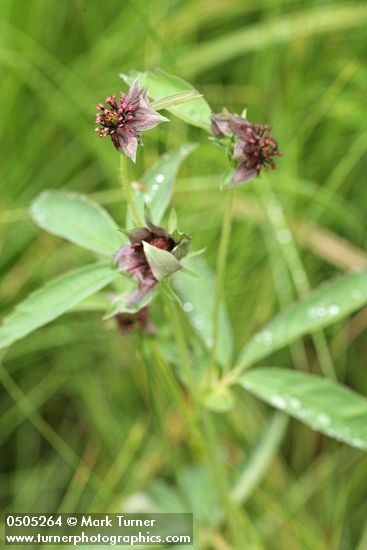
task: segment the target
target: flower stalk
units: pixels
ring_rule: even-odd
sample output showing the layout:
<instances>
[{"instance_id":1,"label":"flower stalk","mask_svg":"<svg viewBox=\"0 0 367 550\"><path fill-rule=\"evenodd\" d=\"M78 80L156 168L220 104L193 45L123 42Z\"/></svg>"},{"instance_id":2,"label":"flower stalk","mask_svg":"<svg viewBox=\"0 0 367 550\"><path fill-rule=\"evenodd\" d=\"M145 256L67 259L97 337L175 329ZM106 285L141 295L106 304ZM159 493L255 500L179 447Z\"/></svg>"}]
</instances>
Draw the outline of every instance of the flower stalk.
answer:
<instances>
[{"instance_id":1,"label":"flower stalk","mask_svg":"<svg viewBox=\"0 0 367 550\"><path fill-rule=\"evenodd\" d=\"M223 286L229 246L232 222L233 212L234 188L231 188L227 191L224 215L223 220L216 269L216 281L214 303L212 324L213 322L212 344L209 367L209 373L210 381L213 382L215 378L215 368L217 351L219 334L219 326L221 305L223 296Z\"/></svg>"},{"instance_id":2,"label":"flower stalk","mask_svg":"<svg viewBox=\"0 0 367 550\"><path fill-rule=\"evenodd\" d=\"M144 225L143 221L140 216L136 206L133 199L133 194L131 185L129 180L128 171L128 158L123 154L120 155L119 174L121 183L125 199L127 203L130 212L133 218L134 222L137 227L140 227Z\"/></svg>"}]
</instances>

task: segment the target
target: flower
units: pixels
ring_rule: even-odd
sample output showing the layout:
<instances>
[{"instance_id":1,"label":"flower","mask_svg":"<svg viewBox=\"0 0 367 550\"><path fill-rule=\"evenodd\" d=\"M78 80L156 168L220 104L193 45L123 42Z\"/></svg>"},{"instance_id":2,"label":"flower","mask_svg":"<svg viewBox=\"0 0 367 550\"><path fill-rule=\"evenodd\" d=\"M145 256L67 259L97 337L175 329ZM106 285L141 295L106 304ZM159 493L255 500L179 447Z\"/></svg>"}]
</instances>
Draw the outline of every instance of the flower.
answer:
<instances>
[{"instance_id":1,"label":"flower","mask_svg":"<svg viewBox=\"0 0 367 550\"><path fill-rule=\"evenodd\" d=\"M130 274L138 279L138 289L128 297L126 304L126 308L133 308L150 297L153 289L158 282L181 268L180 259L186 254L189 238L176 230L174 234L170 234L163 228L155 225L146 217L147 227L139 228L132 230L127 233L130 243L123 246L118 250L114 257L114 261L118 266L120 271ZM162 253L158 253L154 249L159 249Z\"/></svg>"},{"instance_id":2,"label":"flower","mask_svg":"<svg viewBox=\"0 0 367 550\"><path fill-rule=\"evenodd\" d=\"M282 156L278 149L278 144L271 134L271 127L259 124L253 124L247 121L239 123L233 120L231 126L238 139L235 146L233 158L239 163L234 174L233 181L234 184L248 181L259 175L261 169L268 170L268 168L275 169L276 165L274 159L275 156Z\"/></svg>"},{"instance_id":3,"label":"flower","mask_svg":"<svg viewBox=\"0 0 367 550\"><path fill-rule=\"evenodd\" d=\"M222 112L224 113L213 114L211 118L211 130L214 137L218 138L222 138L226 136L231 134L230 120L229 116L226 112Z\"/></svg>"},{"instance_id":4,"label":"flower","mask_svg":"<svg viewBox=\"0 0 367 550\"><path fill-rule=\"evenodd\" d=\"M146 88L138 89L138 80L135 80L131 87L126 95L121 94L120 100L116 100L115 93L105 99L106 106L102 103L97 104L96 122L98 126L94 129L102 139L109 134L116 149L123 152L135 162L137 147L141 143L140 132L146 131L154 128L161 122L168 121L168 119L152 109L147 98L147 92Z\"/></svg>"},{"instance_id":5,"label":"flower","mask_svg":"<svg viewBox=\"0 0 367 550\"><path fill-rule=\"evenodd\" d=\"M223 138L227 136L232 136L233 132L231 124L236 120L242 121L243 119L237 115L233 115L225 111L221 112L223 113L212 114L211 119L211 130L214 137L219 138Z\"/></svg>"},{"instance_id":6,"label":"flower","mask_svg":"<svg viewBox=\"0 0 367 550\"><path fill-rule=\"evenodd\" d=\"M149 317L149 307L145 306L135 313L123 312L119 313L114 316L117 326L122 334L130 334L135 331L139 329L143 330L147 334L152 336L155 332L155 327L151 321Z\"/></svg>"},{"instance_id":7,"label":"flower","mask_svg":"<svg viewBox=\"0 0 367 550\"><path fill-rule=\"evenodd\" d=\"M235 185L242 182L247 182L259 175L263 168L266 172L270 166L271 170L276 168L274 157L283 155L278 151L278 142L271 136L271 127L260 124L255 124L242 117L223 112L223 113L212 115L212 132L214 136L220 139L231 137L235 140L233 151L233 159L238 163L231 181L231 185Z\"/></svg>"}]
</instances>

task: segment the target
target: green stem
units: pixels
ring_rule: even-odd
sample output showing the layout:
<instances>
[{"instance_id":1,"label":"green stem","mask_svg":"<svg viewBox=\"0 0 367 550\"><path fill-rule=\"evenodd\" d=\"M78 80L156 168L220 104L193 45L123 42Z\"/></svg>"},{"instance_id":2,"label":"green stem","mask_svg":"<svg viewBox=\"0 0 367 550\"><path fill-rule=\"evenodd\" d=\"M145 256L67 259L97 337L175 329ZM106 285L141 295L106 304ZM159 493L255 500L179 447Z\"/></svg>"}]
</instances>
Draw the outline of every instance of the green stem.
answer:
<instances>
[{"instance_id":1,"label":"green stem","mask_svg":"<svg viewBox=\"0 0 367 550\"><path fill-rule=\"evenodd\" d=\"M128 171L128 160L125 154L120 154L120 168L119 173L122 186L125 198L126 201L131 214L137 227L143 227L144 223L140 216L136 206L134 202L133 197L132 188L129 180Z\"/></svg>"},{"instance_id":2,"label":"green stem","mask_svg":"<svg viewBox=\"0 0 367 550\"><path fill-rule=\"evenodd\" d=\"M194 403L196 398L194 383L190 354L186 344L185 335L182 329L182 323L176 305L171 298L167 298L165 303L167 310L167 319L171 324L179 355L182 365L187 385L190 391Z\"/></svg>"},{"instance_id":3,"label":"green stem","mask_svg":"<svg viewBox=\"0 0 367 550\"><path fill-rule=\"evenodd\" d=\"M223 284L230 238L233 212L233 208L234 188L230 188L227 193L219 247L216 269L216 283L214 303L213 314L213 326L212 337L213 341L209 366L209 375L212 381L213 379L216 360L219 332L219 326L221 305L223 296Z\"/></svg>"},{"instance_id":4,"label":"green stem","mask_svg":"<svg viewBox=\"0 0 367 550\"><path fill-rule=\"evenodd\" d=\"M160 377L166 388L186 422L190 435L193 441L193 449L196 455L205 454L206 449L204 440L203 440L194 410L182 391L178 382L174 375L172 370L161 352L158 343L152 348L152 358L157 368Z\"/></svg>"},{"instance_id":5,"label":"green stem","mask_svg":"<svg viewBox=\"0 0 367 550\"><path fill-rule=\"evenodd\" d=\"M234 549L241 550L244 548L258 548L256 544L248 545L249 539L253 537L252 526L243 521L243 517L233 499L229 485L225 468L220 455L220 444L215 423L211 413L207 411L203 411L202 415L203 425L203 430L207 444L208 449L208 461L218 494L223 504L227 524L231 534L233 546Z\"/></svg>"},{"instance_id":6,"label":"green stem","mask_svg":"<svg viewBox=\"0 0 367 550\"><path fill-rule=\"evenodd\" d=\"M183 329L176 306L171 300L167 299L166 308L169 320L172 326L179 356L187 378L190 382L188 384L192 400L192 411L188 410L189 415L184 414L190 424L193 420L192 434L198 437L199 443L198 450L205 452L208 465L211 470L213 481L224 507L226 517L233 541L233 548L237 550L244 548L244 537L247 543L249 538L253 541L257 539L257 535L247 517L236 504L232 497L226 470L220 456L220 444L214 419L209 411L203 409L197 400L190 357ZM185 406L179 391L171 393L183 406L184 412ZM252 544L251 548L261 548L256 544ZM200 416L203 423L197 422Z\"/></svg>"}]
</instances>

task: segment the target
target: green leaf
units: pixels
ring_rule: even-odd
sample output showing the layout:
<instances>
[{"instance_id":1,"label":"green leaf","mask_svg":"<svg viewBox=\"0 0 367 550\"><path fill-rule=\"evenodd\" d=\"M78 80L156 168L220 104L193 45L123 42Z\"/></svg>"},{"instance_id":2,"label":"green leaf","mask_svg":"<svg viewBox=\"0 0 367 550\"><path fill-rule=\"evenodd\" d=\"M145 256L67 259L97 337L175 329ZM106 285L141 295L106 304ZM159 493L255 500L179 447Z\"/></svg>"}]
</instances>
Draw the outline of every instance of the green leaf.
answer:
<instances>
[{"instance_id":1,"label":"green leaf","mask_svg":"<svg viewBox=\"0 0 367 550\"><path fill-rule=\"evenodd\" d=\"M197 146L193 144L189 144L164 155L158 160L155 166L142 177L142 186L139 182L139 188L143 187L143 190L137 189L134 192L133 199L140 217L144 219L144 204L147 204L152 221L156 224L160 223L171 201L177 173L182 163L185 159ZM127 222L128 227L134 227L130 213Z\"/></svg>"},{"instance_id":2,"label":"green leaf","mask_svg":"<svg viewBox=\"0 0 367 550\"><path fill-rule=\"evenodd\" d=\"M234 398L232 393L228 387L222 384L218 384L210 390L204 398L204 403L206 407L210 410L217 412L228 412L233 408L234 404Z\"/></svg>"},{"instance_id":3,"label":"green leaf","mask_svg":"<svg viewBox=\"0 0 367 550\"><path fill-rule=\"evenodd\" d=\"M286 415L276 412L270 419L249 451L245 461L241 468L235 483L231 492L234 500L240 503L244 503L251 495L262 480L268 470L271 463L277 453L286 433L289 419Z\"/></svg>"},{"instance_id":4,"label":"green leaf","mask_svg":"<svg viewBox=\"0 0 367 550\"><path fill-rule=\"evenodd\" d=\"M97 292L110 283L120 274L107 263L95 263L61 276L51 281L41 288L31 294L13 310L0 327L0 348L5 348L68 311L89 296Z\"/></svg>"},{"instance_id":5,"label":"green leaf","mask_svg":"<svg viewBox=\"0 0 367 550\"><path fill-rule=\"evenodd\" d=\"M151 108L156 111L170 108L171 107L183 104L194 100L202 97L202 95L197 92L193 90L187 90L189 91L184 91L177 93L168 95L160 98L156 100L151 103Z\"/></svg>"},{"instance_id":6,"label":"green leaf","mask_svg":"<svg viewBox=\"0 0 367 550\"><path fill-rule=\"evenodd\" d=\"M197 278L190 277L186 274L182 272L178 272L174 275L172 280L174 288L180 297L183 303L183 307L193 328L206 347L210 350L212 346L212 339L213 327L212 323L214 306L215 284L214 275L202 257L193 257L189 258L185 258L182 262L183 267L201 275ZM217 347L217 360L225 367L229 366L232 355L232 331L226 310L223 303L221 309L220 316L219 339Z\"/></svg>"},{"instance_id":7,"label":"green leaf","mask_svg":"<svg viewBox=\"0 0 367 550\"><path fill-rule=\"evenodd\" d=\"M31 206L31 215L34 221L42 228L53 234L64 238L82 247L102 255L112 256L126 240L120 232L115 222L101 206L82 195L66 191L56 191L48 190L41 193L33 202Z\"/></svg>"},{"instance_id":8,"label":"green leaf","mask_svg":"<svg viewBox=\"0 0 367 550\"><path fill-rule=\"evenodd\" d=\"M73 307L71 311L76 312L87 312L94 311L105 312L109 309L111 305L111 301L109 297L108 293L97 293L88 297L81 302L77 304Z\"/></svg>"},{"instance_id":9,"label":"green leaf","mask_svg":"<svg viewBox=\"0 0 367 550\"><path fill-rule=\"evenodd\" d=\"M367 399L360 395L337 383L314 375L277 368L256 368L242 375L239 382L241 386L264 401L290 415L318 431L352 446L367 450Z\"/></svg>"},{"instance_id":10,"label":"green leaf","mask_svg":"<svg viewBox=\"0 0 367 550\"><path fill-rule=\"evenodd\" d=\"M173 249L172 253L176 258L179 261L186 257L190 249L191 243L191 239L182 233L180 234L178 230L176 230L170 235L177 241L178 239L176 240L175 235L178 235L178 238L183 238L182 239L180 243ZM190 271L186 269L187 274ZM183 237L181 236L184 235Z\"/></svg>"},{"instance_id":11,"label":"green leaf","mask_svg":"<svg viewBox=\"0 0 367 550\"><path fill-rule=\"evenodd\" d=\"M203 464L198 463L194 466L186 467L181 467L178 473L178 484L186 502L187 510L190 510L194 515L196 525L214 526L218 525L223 519L223 506L210 474L210 470Z\"/></svg>"},{"instance_id":12,"label":"green leaf","mask_svg":"<svg viewBox=\"0 0 367 550\"><path fill-rule=\"evenodd\" d=\"M168 220L167 225L169 235L170 234L172 234L177 228L178 223L177 214L175 209L171 209Z\"/></svg>"},{"instance_id":13,"label":"green leaf","mask_svg":"<svg viewBox=\"0 0 367 550\"><path fill-rule=\"evenodd\" d=\"M186 506L176 488L166 481L158 478L151 481L144 491L132 493L124 501L124 507L133 513L183 513L187 512ZM148 548L143 546L142 548Z\"/></svg>"},{"instance_id":14,"label":"green leaf","mask_svg":"<svg viewBox=\"0 0 367 550\"><path fill-rule=\"evenodd\" d=\"M147 260L155 278L158 282L178 271L181 267L180 263L173 254L165 250L163 250L151 245L147 242L143 242L144 252Z\"/></svg>"},{"instance_id":15,"label":"green leaf","mask_svg":"<svg viewBox=\"0 0 367 550\"><path fill-rule=\"evenodd\" d=\"M183 104L171 106L167 106L167 110L187 123L202 128L210 133L210 124L211 110L205 99L199 94L192 85L175 76L158 69L154 72L147 72L141 73L134 71L128 75L120 74L120 77L130 86L136 78L139 78L140 86L147 88L149 97L153 100L157 100L166 96L191 91L200 96L191 101Z\"/></svg>"},{"instance_id":16,"label":"green leaf","mask_svg":"<svg viewBox=\"0 0 367 550\"><path fill-rule=\"evenodd\" d=\"M244 108L241 114L241 117L245 119L247 119L247 108Z\"/></svg>"},{"instance_id":17,"label":"green leaf","mask_svg":"<svg viewBox=\"0 0 367 550\"><path fill-rule=\"evenodd\" d=\"M293 305L275 318L245 346L238 361L237 367L242 368L246 367L258 360L283 347L301 336L321 329L343 318L367 303L367 269L361 272L346 275L313 292L305 299Z\"/></svg>"}]
</instances>

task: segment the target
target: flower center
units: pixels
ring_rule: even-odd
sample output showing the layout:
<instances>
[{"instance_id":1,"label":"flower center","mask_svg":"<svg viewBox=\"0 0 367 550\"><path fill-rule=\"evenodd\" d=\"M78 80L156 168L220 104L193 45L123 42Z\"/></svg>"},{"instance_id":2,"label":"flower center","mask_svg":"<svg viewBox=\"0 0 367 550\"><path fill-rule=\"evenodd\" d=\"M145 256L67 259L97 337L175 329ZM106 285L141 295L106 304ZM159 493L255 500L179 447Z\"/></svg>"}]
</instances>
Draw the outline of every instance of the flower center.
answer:
<instances>
[{"instance_id":1,"label":"flower center","mask_svg":"<svg viewBox=\"0 0 367 550\"><path fill-rule=\"evenodd\" d=\"M134 107L136 110L137 104L129 105L125 104L125 96L121 96L117 103L116 99L116 95L112 94L111 96L106 98L105 103L108 105L106 106L101 103L97 105L96 123L100 126L96 128L96 130L101 138L107 135L114 136L119 128L123 128L128 122L134 118Z\"/></svg>"},{"instance_id":2,"label":"flower center","mask_svg":"<svg viewBox=\"0 0 367 550\"><path fill-rule=\"evenodd\" d=\"M109 126L117 126L117 125L119 121L119 117L118 113L110 110L108 110L108 111L104 116L104 122Z\"/></svg>"},{"instance_id":3,"label":"flower center","mask_svg":"<svg viewBox=\"0 0 367 550\"><path fill-rule=\"evenodd\" d=\"M262 167L267 170L269 166L273 169L275 168L275 163L273 159L274 156L280 156L278 149L278 145L275 139L270 134L271 128L267 126L259 124L254 125L256 126L249 126L247 130L247 134L244 140L244 144L243 151L247 158L247 164L250 169L255 168L259 173Z\"/></svg>"}]
</instances>

